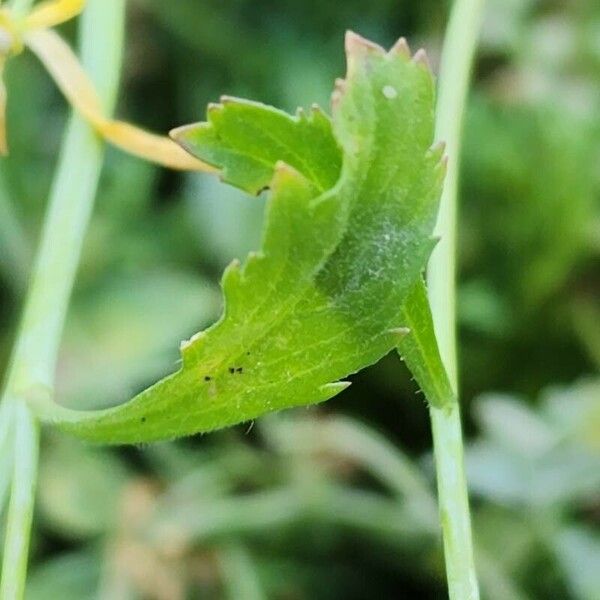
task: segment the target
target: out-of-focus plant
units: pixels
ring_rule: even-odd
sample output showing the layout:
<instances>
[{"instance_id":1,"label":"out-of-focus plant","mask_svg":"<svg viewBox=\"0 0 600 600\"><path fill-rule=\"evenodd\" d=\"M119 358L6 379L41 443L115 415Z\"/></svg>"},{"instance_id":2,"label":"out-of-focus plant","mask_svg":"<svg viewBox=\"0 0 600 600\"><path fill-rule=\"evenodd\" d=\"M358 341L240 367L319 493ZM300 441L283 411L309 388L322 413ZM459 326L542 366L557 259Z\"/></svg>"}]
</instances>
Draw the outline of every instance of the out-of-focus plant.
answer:
<instances>
[{"instance_id":1,"label":"out-of-focus plant","mask_svg":"<svg viewBox=\"0 0 600 600\"><path fill-rule=\"evenodd\" d=\"M589 174L593 169L593 154L584 125L572 120L561 121L557 113L547 109L493 105L481 101L472 104L467 153L469 157L466 193L475 198L485 198L485 202L469 203L467 218L486 225L485 240L474 240L468 250L481 263L495 266L491 292L504 300L503 312L510 320L503 322L504 328L519 327L551 295L564 286L566 280L573 274L588 250L593 233L594 186ZM494 144L480 144L481 137L494 139Z\"/></svg>"},{"instance_id":2,"label":"out-of-focus plant","mask_svg":"<svg viewBox=\"0 0 600 600\"><path fill-rule=\"evenodd\" d=\"M256 425L262 450L240 438L218 439L200 454L159 444L148 448L147 457L153 468L154 480L129 477L105 449L85 450L78 441L52 436L52 449L41 457L41 520L52 530L85 543L80 552L57 560L50 560L32 573L31 597L36 599L54 588L64 599L97 590L107 598L123 589L133 595L151 590L154 598L181 598L199 588L217 598L238 598L237 588L254 580L263 597L308 593L318 586L319 573L290 568L285 578L279 576L284 565L271 561L270 549L276 549L280 560L292 559L310 530L310 553L318 556L333 544L341 544L349 532L377 548L378 556L392 555L399 569L407 556L423 575L441 578L443 566L437 557L437 506L429 482L418 465L387 440L363 424L344 417L291 417L272 415ZM496 600L525 598L496 563L498 558L481 548L482 584L486 597ZM340 599L356 591L357 582L350 574L335 576L335 566L330 566L335 583L329 597ZM80 467L64 469L68 455L84 451ZM242 560L250 572L236 580L234 559ZM90 503L99 504L99 518L95 520L86 507ZM71 562L82 565L76 576L67 567ZM194 562L205 566L200 569L189 569ZM153 564L152 576L142 567Z\"/></svg>"},{"instance_id":3,"label":"out-of-focus plant","mask_svg":"<svg viewBox=\"0 0 600 600\"><path fill-rule=\"evenodd\" d=\"M600 385L597 379L591 379L567 388L552 388L546 392L535 409L528 408L524 402L510 396L488 395L477 400L476 407L482 434L467 450L467 470L474 495L487 501L487 507L477 515L477 529L482 532L482 542L487 548L498 547L497 535L506 539L510 551L497 558L503 563L502 568L531 590L532 597L545 597L559 584L571 597L583 600L593 600L600 588L600 538L585 515L597 503L600 486L600 474L597 467L600 456ZM545 555L550 567L542 577L536 560Z\"/></svg>"},{"instance_id":4,"label":"out-of-focus plant","mask_svg":"<svg viewBox=\"0 0 600 600\"><path fill-rule=\"evenodd\" d=\"M468 134L466 138L462 252L463 282L460 289L460 319L469 334L463 351L479 368L472 373L474 388L481 391L482 384L499 386L508 379L518 390L529 393L544 382L544 374L533 378L530 370L524 377L517 370L524 356L537 356L540 364L553 360L557 347L577 347L576 327L584 332L584 339L593 357L593 328L580 328L594 301L588 290L586 272L597 253L595 238L598 230L598 187L591 176L595 159L594 137L585 121L560 114L555 107L511 103L495 97L491 99L477 98L470 106ZM571 379L569 360L557 361L555 368L564 370L557 377ZM555 341L547 347L536 342L541 333ZM495 139L495 144L482 144L480 139ZM485 226L486 236L476 235ZM482 355L482 343L488 349Z\"/></svg>"},{"instance_id":5,"label":"out-of-focus plant","mask_svg":"<svg viewBox=\"0 0 600 600\"><path fill-rule=\"evenodd\" d=\"M597 114L600 107L600 88L597 75L598 53L594 33L600 24L600 14L593 3L556 4L491 2L484 22L478 92L470 104L465 138L461 251L460 320L463 326L462 356L470 368L463 378L469 392L478 394L488 389L509 389L532 396L551 381L569 381L597 366L594 319L600 223L600 187L595 166L600 146Z\"/></svg>"}]
</instances>

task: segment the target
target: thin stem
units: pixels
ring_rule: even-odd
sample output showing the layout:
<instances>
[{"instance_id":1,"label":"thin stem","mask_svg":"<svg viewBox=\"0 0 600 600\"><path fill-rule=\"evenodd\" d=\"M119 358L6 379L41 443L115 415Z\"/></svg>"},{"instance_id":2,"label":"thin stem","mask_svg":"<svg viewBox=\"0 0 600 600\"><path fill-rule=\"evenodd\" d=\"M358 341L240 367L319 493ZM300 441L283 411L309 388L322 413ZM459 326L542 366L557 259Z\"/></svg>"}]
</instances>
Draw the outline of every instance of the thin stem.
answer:
<instances>
[{"instance_id":1,"label":"thin stem","mask_svg":"<svg viewBox=\"0 0 600 600\"><path fill-rule=\"evenodd\" d=\"M459 405L455 403L450 409L430 409L434 445L440 518L444 544L444 553L450 600L478 600L479 594L474 559L468 493L464 468L463 445Z\"/></svg>"},{"instance_id":2,"label":"thin stem","mask_svg":"<svg viewBox=\"0 0 600 600\"><path fill-rule=\"evenodd\" d=\"M454 390L458 390L458 381L455 308L456 304L456 234L458 183L462 127L472 65L483 12L483 0L455 0L446 35L442 56L436 128L436 138L447 142L448 168L435 234L441 239L432 255L428 270L428 291L440 353ZM444 540L444 550L450 600L477 600L479 594L475 568L467 485L464 468L463 444L459 403L455 398L447 409L430 408L435 454L441 522Z\"/></svg>"},{"instance_id":3,"label":"thin stem","mask_svg":"<svg viewBox=\"0 0 600 600\"><path fill-rule=\"evenodd\" d=\"M34 0L12 0L10 5L12 10L18 15L22 15L26 14L34 3Z\"/></svg>"},{"instance_id":4,"label":"thin stem","mask_svg":"<svg viewBox=\"0 0 600 600\"><path fill-rule=\"evenodd\" d=\"M21 599L24 595L30 536L30 528L32 520L38 461L39 425L25 402L17 402L14 407L15 415L13 422L15 430L14 462L13 479L9 509L3 561L2 582L0 588L0 599L5 600Z\"/></svg>"},{"instance_id":5,"label":"thin stem","mask_svg":"<svg viewBox=\"0 0 600 600\"><path fill-rule=\"evenodd\" d=\"M15 440L15 459L0 590L1 600L15 600L23 598L35 486L38 448L38 423L26 404L28 398L42 390L52 390L59 345L85 232L90 218L103 159L102 145L88 125L75 115L70 120L51 194L41 242L2 400L14 406ZM124 14L124 0L91 0L83 15L81 23L82 61L97 85L106 107L113 109L121 60Z\"/></svg>"},{"instance_id":6,"label":"thin stem","mask_svg":"<svg viewBox=\"0 0 600 600\"><path fill-rule=\"evenodd\" d=\"M14 413L12 404L4 402L0 405L0 515L3 513L10 489L10 485L12 480L13 452L14 443L13 432L13 415Z\"/></svg>"},{"instance_id":7,"label":"thin stem","mask_svg":"<svg viewBox=\"0 0 600 600\"><path fill-rule=\"evenodd\" d=\"M440 353L453 387L458 389L456 331L456 288L455 284L456 268L456 234L458 183L463 119L469 84L470 74L482 17L484 0L455 0L447 30L442 55L438 101L436 113L436 138L445 142L448 159L447 172L435 231L435 235L440 238L429 263L427 280L429 297Z\"/></svg>"}]
</instances>

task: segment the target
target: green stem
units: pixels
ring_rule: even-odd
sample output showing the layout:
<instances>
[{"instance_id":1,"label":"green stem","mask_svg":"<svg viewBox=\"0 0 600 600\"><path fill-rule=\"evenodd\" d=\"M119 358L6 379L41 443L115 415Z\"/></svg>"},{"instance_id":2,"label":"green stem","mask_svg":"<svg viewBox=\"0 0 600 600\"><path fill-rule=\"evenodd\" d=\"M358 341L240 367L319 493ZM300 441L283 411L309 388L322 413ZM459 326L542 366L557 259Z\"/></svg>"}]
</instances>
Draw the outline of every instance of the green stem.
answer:
<instances>
[{"instance_id":1,"label":"green stem","mask_svg":"<svg viewBox=\"0 0 600 600\"><path fill-rule=\"evenodd\" d=\"M15 413L13 423L15 430L14 463L13 478L5 540L5 550L3 559L2 582L0 588L0 599L5 600L21 599L24 594L30 536L30 528L32 520L38 459L39 425L25 402L17 402L14 407Z\"/></svg>"},{"instance_id":2,"label":"green stem","mask_svg":"<svg viewBox=\"0 0 600 600\"><path fill-rule=\"evenodd\" d=\"M91 128L77 116L73 116L69 123L50 197L49 206L36 263L8 375L2 402L14 406L15 442L15 459L0 590L0 600L15 600L23 598L36 478L38 447L38 423L27 405L27 399L39 391L53 389L58 350L85 232L90 218L103 159L103 147ZM124 15L124 0L91 0L81 19L82 63L96 83L106 108L113 110L121 61Z\"/></svg>"},{"instance_id":3,"label":"green stem","mask_svg":"<svg viewBox=\"0 0 600 600\"><path fill-rule=\"evenodd\" d=\"M3 513L10 489L12 479L14 440L13 432L14 428L13 422L14 418L14 414L13 405L6 402L0 403L0 515Z\"/></svg>"},{"instance_id":4,"label":"green stem","mask_svg":"<svg viewBox=\"0 0 600 600\"><path fill-rule=\"evenodd\" d=\"M441 239L432 255L428 269L428 291L440 353L454 391L458 389L455 306L456 302L456 233L458 182L460 159L462 126L472 65L483 12L483 0L455 0L446 35L442 56L436 128L436 139L445 141L448 158L448 169L435 233ZM440 509L449 592L451 600L476 600L479 596L475 569L468 496L464 465L460 410L458 400L454 400L446 409L430 407L434 444Z\"/></svg>"},{"instance_id":5,"label":"green stem","mask_svg":"<svg viewBox=\"0 0 600 600\"><path fill-rule=\"evenodd\" d=\"M484 0L455 0L443 47L438 100L436 114L436 138L445 142L448 164L435 233L440 238L429 263L427 281L430 301L440 353L453 387L458 388L455 314L456 300L455 277L458 180L461 148L462 127L472 64L482 17Z\"/></svg>"},{"instance_id":6,"label":"green stem","mask_svg":"<svg viewBox=\"0 0 600 600\"><path fill-rule=\"evenodd\" d=\"M430 408L434 446L437 479L439 508L444 544L444 552L450 600L478 600L479 594L474 559L468 493L464 468L463 445L459 405L456 403L449 409Z\"/></svg>"},{"instance_id":7,"label":"green stem","mask_svg":"<svg viewBox=\"0 0 600 600\"><path fill-rule=\"evenodd\" d=\"M27 13L32 8L30 7L34 4L34 0L13 0L10 4L11 8L15 13L19 15L23 15Z\"/></svg>"}]
</instances>

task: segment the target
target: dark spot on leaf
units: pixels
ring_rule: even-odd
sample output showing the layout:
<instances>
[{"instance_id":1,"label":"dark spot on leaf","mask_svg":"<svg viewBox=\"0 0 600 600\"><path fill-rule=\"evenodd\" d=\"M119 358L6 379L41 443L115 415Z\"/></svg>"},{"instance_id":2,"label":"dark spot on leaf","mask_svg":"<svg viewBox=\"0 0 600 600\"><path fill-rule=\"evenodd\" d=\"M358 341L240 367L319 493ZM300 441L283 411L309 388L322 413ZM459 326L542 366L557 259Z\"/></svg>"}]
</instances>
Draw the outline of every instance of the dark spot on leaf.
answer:
<instances>
[{"instance_id":1,"label":"dark spot on leaf","mask_svg":"<svg viewBox=\"0 0 600 600\"><path fill-rule=\"evenodd\" d=\"M141 417L140 421L142 422L140 423L145 423L147 419L145 418L147 417Z\"/></svg>"},{"instance_id":2,"label":"dark spot on leaf","mask_svg":"<svg viewBox=\"0 0 600 600\"><path fill-rule=\"evenodd\" d=\"M233 367L229 367L229 369L228 369L230 374L233 374L235 372L235 368Z\"/></svg>"},{"instance_id":3,"label":"dark spot on leaf","mask_svg":"<svg viewBox=\"0 0 600 600\"><path fill-rule=\"evenodd\" d=\"M243 372L243 368L241 367L239 367L236 369L237 373L241 373Z\"/></svg>"},{"instance_id":4,"label":"dark spot on leaf","mask_svg":"<svg viewBox=\"0 0 600 600\"><path fill-rule=\"evenodd\" d=\"M211 380L211 377L209 376L204 376L204 381L208 382L209 381Z\"/></svg>"}]
</instances>

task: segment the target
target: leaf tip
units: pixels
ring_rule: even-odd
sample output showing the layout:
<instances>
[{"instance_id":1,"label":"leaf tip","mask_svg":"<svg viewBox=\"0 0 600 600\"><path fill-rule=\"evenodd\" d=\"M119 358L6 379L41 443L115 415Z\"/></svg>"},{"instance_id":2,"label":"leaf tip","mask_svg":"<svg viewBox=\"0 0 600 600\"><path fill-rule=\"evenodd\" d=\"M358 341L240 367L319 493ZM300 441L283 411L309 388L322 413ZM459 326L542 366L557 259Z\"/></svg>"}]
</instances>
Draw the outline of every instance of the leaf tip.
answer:
<instances>
[{"instance_id":1,"label":"leaf tip","mask_svg":"<svg viewBox=\"0 0 600 600\"><path fill-rule=\"evenodd\" d=\"M441 240L441 236L437 235L433 235L429 237L429 243L431 251L436 247Z\"/></svg>"},{"instance_id":2,"label":"leaf tip","mask_svg":"<svg viewBox=\"0 0 600 600\"><path fill-rule=\"evenodd\" d=\"M428 56L426 52L422 47L413 55L412 62L418 66L430 72L431 72L431 67Z\"/></svg>"},{"instance_id":3,"label":"leaf tip","mask_svg":"<svg viewBox=\"0 0 600 600\"><path fill-rule=\"evenodd\" d=\"M397 56L401 56L408 59L411 57L411 51L408 43L405 37L400 37L397 41L392 47L389 52L390 55Z\"/></svg>"},{"instance_id":4,"label":"leaf tip","mask_svg":"<svg viewBox=\"0 0 600 600\"><path fill-rule=\"evenodd\" d=\"M198 124L190 124L181 126L174 128L169 131L169 137L175 142L186 149L189 149L185 146L189 144L189 139L192 133L198 128Z\"/></svg>"},{"instance_id":5,"label":"leaf tip","mask_svg":"<svg viewBox=\"0 0 600 600\"><path fill-rule=\"evenodd\" d=\"M324 401L332 398L347 389L351 384L351 382L345 381L339 381L322 385L318 389L319 397L319 401Z\"/></svg>"},{"instance_id":6,"label":"leaf tip","mask_svg":"<svg viewBox=\"0 0 600 600\"><path fill-rule=\"evenodd\" d=\"M238 285L241 277L241 263L239 259L235 258L228 264L224 271L222 278L222 286L227 289L231 286Z\"/></svg>"},{"instance_id":7,"label":"leaf tip","mask_svg":"<svg viewBox=\"0 0 600 600\"><path fill-rule=\"evenodd\" d=\"M440 141L433 144L429 150L434 159L439 160L441 159L445 151L446 147L446 142Z\"/></svg>"},{"instance_id":8,"label":"leaf tip","mask_svg":"<svg viewBox=\"0 0 600 600\"><path fill-rule=\"evenodd\" d=\"M201 331L196 333L190 338L186 340L181 341L179 349L182 359L182 363L185 365L190 355L189 354L190 350L203 338L205 337L206 333L205 331Z\"/></svg>"},{"instance_id":9,"label":"leaf tip","mask_svg":"<svg viewBox=\"0 0 600 600\"><path fill-rule=\"evenodd\" d=\"M441 184L443 182L446 176L448 167L448 156L444 154L439 160L436 167L436 171L438 176L438 180Z\"/></svg>"},{"instance_id":10,"label":"leaf tip","mask_svg":"<svg viewBox=\"0 0 600 600\"><path fill-rule=\"evenodd\" d=\"M345 37L345 46L346 52L349 57L354 56L364 55L371 53L383 54L384 52L383 48L377 44L369 40L350 30L347 30Z\"/></svg>"},{"instance_id":11,"label":"leaf tip","mask_svg":"<svg viewBox=\"0 0 600 600\"><path fill-rule=\"evenodd\" d=\"M223 107L224 106L222 102L209 102L207 106L206 113L208 118L209 117L210 119L210 116L222 111ZM224 97L221 97L220 100L223 100Z\"/></svg>"},{"instance_id":12,"label":"leaf tip","mask_svg":"<svg viewBox=\"0 0 600 600\"><path fill-rule=\"evenodd\" d=\"M242 102L244 103L249 101L242 100L236 97L227 95L221 95L219 99L219 103L213 103L209 104L209 110L211 107L221 109L225 106L229 104L236 104Z\"/></svg>"},{"instance_id":13,"label":"leaf tip","mask_svg":"<svg viewBox=\"0 0 600 600\"><path fill-rule=\"evenodd\" d=\"M428 152L428 159L432 162L434 171L436 175L436 180L438 183L442 183L446 176L448 163L448 156L445 155L446 143L442 141L440 141L431 146Z\"/></svg>"}]
</instances>

